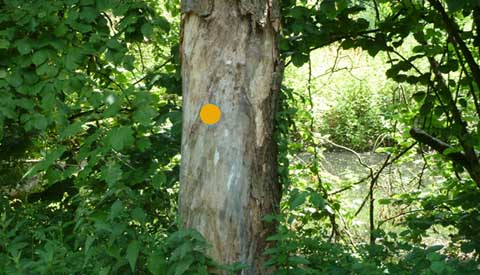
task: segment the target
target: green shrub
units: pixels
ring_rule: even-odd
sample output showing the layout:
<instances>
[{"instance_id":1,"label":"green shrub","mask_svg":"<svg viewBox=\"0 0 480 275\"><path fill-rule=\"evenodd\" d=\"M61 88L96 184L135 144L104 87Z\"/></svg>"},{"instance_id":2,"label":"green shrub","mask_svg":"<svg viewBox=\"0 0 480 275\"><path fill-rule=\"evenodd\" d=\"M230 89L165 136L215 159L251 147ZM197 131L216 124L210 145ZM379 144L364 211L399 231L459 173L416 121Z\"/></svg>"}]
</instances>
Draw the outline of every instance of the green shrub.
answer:
<instances>
[{"instance_id":1,"label":"green shrub","mask_svg":"<svg viewBox=\"0 0 480 275\"><path fill-rule=\"evenodd\" d=\"M382 119L381 105L384 104L374 96L374 94L364 88L360 87L361 88L344 91L342 95L337 97L336 101L331 108L322 115L322 123L321 130L323 135L327 135L332 142L360 151L370 150L387 130Z\"/></svg>"}]
</instances>

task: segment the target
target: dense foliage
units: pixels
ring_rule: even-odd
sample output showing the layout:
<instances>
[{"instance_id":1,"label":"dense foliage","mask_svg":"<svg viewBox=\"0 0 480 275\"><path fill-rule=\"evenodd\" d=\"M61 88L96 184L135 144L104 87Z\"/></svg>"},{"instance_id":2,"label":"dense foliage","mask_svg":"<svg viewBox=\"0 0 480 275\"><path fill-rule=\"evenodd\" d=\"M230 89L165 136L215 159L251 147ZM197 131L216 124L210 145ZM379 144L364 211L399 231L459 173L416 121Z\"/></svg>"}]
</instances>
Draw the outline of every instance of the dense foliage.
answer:
<instances>
[{"instance_id":1,"label":"dense foliage","mask_svg":"<svg viewBox=\"0 0 480 275\"><path fill-rule=\"evenodd\" d=\"M178 27L164 16L178 16L177 5L164 5L157 7L145 2L72 0L58 1L23 1L2 1L0 5L0 95L2 99L0 103L0 159L2 197L1 202L1 271L10 274L42 274L82 272L119 273L137 271L158 273L164 263L165 253L177 246L162 243L168 233L175 230L175 193L178 176L178 160L180 133L179 88L179 72L177 52ZM176 242L189 235L179 235L170 241ZM172 256L170 265L175 266L176 259Z\"/></svg>"},{"instance_id":2,"label":"dense foliage","mask_svg":"<svg viewBox=\"0 0 480 275\"><path fill-rule=\"evenodd\" d=\"M287 72L277 119L276 136L279 147L279 173L284 192L280 213L264 219L278 222L278 232L269 238L273 245L265 253L271 257L266 266L280 274L478 274L480 182L480 165L477 152L480 148L480 4L476 1L439 0L371 1L340 0L306 1L282 0L283 27L280 48L288 69L307 67L306 87L290 86ZM181 94L178 52L179 26L179 1L90 0L27 1L23 0L0 0L0 274L208 274L221 269L235 274L243 265L219 266L204 253L209 246L197 232L178 228L176 209L181 129ZM312 57L315 50L333 46L365 52L388 63L386 74L395 88L379 95L356 84L317 120L312 69L316 64ZM385 160L377 166L362 163L367 174L362 179L335 181L325 175L322 163L322 147L332 148L332 143L358 156L357 150L381 149ZM381 179L397 163L419 161L425 165L407 185ZM362 203L351 210L344 194L362 185ZM440 236L448 241L434 246L425 240ZM359 218L369 225L364 228L353 226ZM387 218L380 219L379 210L390 209ZM432 180L428 183L422 180L427 173Z\"/></svg>"}]
</instances>

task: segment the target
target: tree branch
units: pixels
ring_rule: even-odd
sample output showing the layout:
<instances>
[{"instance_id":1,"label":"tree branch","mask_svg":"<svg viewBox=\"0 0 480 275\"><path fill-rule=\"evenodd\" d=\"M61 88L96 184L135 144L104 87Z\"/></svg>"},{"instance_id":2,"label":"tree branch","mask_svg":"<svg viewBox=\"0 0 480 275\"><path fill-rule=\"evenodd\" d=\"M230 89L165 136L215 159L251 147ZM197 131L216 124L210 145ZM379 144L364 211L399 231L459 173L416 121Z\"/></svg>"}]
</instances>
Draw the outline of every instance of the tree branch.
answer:
<instances>
[{"instance_id":1,"label":"tree branch","mask_svg":"<svg viewBox=\"0 0 480 275\"><path fill-rule=\"evenodd\" d=\"M440 1L438 0L429 0L430 4L439 12L445 24L446 29L450 35L452 35L453 39L458 45L468 64L471 70L473 78L480 88L480 66L476 63L474 58L471 52L463 40L460 36L460 33L458 27L455 22L449 17Z\"/></svg>"},{"instance_id":2,"label":"tree branch","mask_svg":"<svg viewBox=\"0 0 480 275\"><path fill-rule=\"evenodd\" d=\"M432 136L426 132L418 128L413 127L410 131L410 135L416 140L421 143L425 144L429 146L438 152L442 154L448 149L454 148L453 146L437 138ZM454 152L444 155L449 158L456 163L463 166L468 163L465 155L461 152Z\"/></svg>"}]
</instances>

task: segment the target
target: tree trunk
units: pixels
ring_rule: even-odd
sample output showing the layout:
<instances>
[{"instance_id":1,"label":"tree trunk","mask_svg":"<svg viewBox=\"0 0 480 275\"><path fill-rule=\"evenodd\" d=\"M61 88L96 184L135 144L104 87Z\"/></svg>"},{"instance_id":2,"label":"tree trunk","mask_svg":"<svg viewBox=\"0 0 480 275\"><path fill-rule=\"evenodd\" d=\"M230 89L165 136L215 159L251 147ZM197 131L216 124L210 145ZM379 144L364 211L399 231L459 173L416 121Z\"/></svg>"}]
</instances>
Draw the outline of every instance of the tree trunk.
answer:
<instances>
[{"instance_id":1,"label":"tree trunk","mask_svg":"<svg viewBox=\"0 0 480 275\"><path fill-rule=\"evenodd\" d=\"M279 9L276 0L182 0L182 23L181 48L183 92L183 126L179 208L184 227L197 229L213 246L209 252L214 259L223 264L241 262L250 266L241 274L264 274L260 269L265 260L262 254L266 246L266 238L274 229L273 225L263 222L262 217L267 214L276 213L279 207L280 193L276 170L276 146L273 136L276 101L284 68L278 58L277 41L279 22ZM206 124L199 117L200 109L207 104L215 104L221 111L220 121L212 125Z\"/></svg>"}]
</instances>

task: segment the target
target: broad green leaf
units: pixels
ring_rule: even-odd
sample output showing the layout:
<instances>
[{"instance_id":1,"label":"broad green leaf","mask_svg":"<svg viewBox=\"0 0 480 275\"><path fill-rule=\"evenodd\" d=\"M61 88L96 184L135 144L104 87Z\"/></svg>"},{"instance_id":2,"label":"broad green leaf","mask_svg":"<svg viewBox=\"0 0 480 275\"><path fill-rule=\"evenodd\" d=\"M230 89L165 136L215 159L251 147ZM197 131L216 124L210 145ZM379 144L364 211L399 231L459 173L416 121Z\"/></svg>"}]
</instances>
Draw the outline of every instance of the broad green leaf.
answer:
<instances>
[{"instance_id":1,"label":"broad green leaf","mask_svg":"<svg viewBox=\"0 0 480 275\"><path fill-rule=\"evenodd\" d=\"M87 254L89 250L95 239L95 237L89 235L86 239L85 244L85 249L84 253Z\"/></svg>"},{"instance_id":2,"label":"broad green leaf","mask_svg":"<svg viewBox=\"0 0 480 275\"><path fill-rule=\"evenodd\" d=\"M439 261L435 261L431 263L430 269L436 273L434 274L442 274L442 273L446 268L446 264L443 262Z\"/></svg>"},{"instance_id":3,"label":"broad green leaf","mask_svg":"<svg viewBox=\"0 0 480 275\"><path fill-rule=\"evenodd\" d=\"M319 194L315 192L313 193L311 193L310 200L313 205L319 209L323 209L325 206L325 201L323 197Z\"/></svg>"},{"instance_id":4,"label":"broad green leaf","mask_svg":"<svg viewBox=\"0 0 480 275\"><path fill-rule=\"evenodd\" d=\"M113 186L116 183L122 178L123 173L121 168L118 164L114 163L116 164L110 164L103 167L101 173L101 177L109 186Z\"/></svg>"},{"instance_id":5,"label":"broad green leaf","mask_svg":"<svg viewBox=\"0 0 480 275\"><path fill-rule=\"evenodd\" d=\"M10 45L10 42L8 40L0 39L0 49L8 49Z\"/></svg>"},{"instance_id":6,"label":"broad green leaf","mask_svg":"<svg viewBox=\"0 0 480 275\"><path fill-rule=\"evenodd\" d=\"M422 102L425 98L427 94L426 92L422 91L420 92L418 92L412 95L413 99L417 102Z\"/></svg>"},{"instance_id":7,"label":"broad green leaf","mask_svg":"<svg viewBox=\"0 0 480 275\"><path fill-rule=\"evenodd\" d=\"M297 67L301 67L304 64L308 62L309 58L310 57L306 54L300 53L296 53L291 56L292 63Z\"/></svg>"},{"instance_id":8,"label":"broad green leaf","mask_svg":"<svg viewBox=\"0 0 480 275\"><path fill-rule=\"evenodd\" d=\"M141 152L145 152L149 149L151 148L152 144L149 139L148 137L142 137L137 139L136 140L136 146L140 151Z\"/></svg>"},{"instance_id":9,"label":"broad green leaf","mask_svg":"<svg viewBox=\"0 0 480 275\"><path fill-rule=\"evenodd\" d=\"M130 55L125 55L123 58L123 67L128 70L131 71L135 70L134 69L134 63L135 59L134 56Z\"/></svg>"},{"instance_id":10,"label":"broad green leaf","mask_svg":"<svg viewBox=\"0 0 480 275\"><path fill-rule=\"evenodd\" d=\"M46 129L48 125L48 121L46 117L41 114L37 113L33 115L31 120L28 123L28 124L34 126L32 127L42 131Z\"/></svg>"},{"instance_id":11,"label":"broad green leaf","mask_svg":"<svg viewBox=\"0 0 480 275\"><path fill-rule=\"evenodd\" d=\"M150 272L154 275L165 275L166 273L166 263L165 258L160 255L154 254L153 254L148 257L147 263L147 267Z\"/></svg>"},{"instance_id":12,"label":"broad green leaf","mask_svg":"<svg viewBox=\"0 0 480 275\"><path fill-rule=\"evenodd\" d=\"M47 169L49 167L62 156L65 151L66 151L67 147L63 145L60 145L48 152L43 160L33 166L22 176L22 180L35 174L39 171L43 171Z\"/></svg>"},{"instance_id":13,"label":"broad green leaf","mask_svg":"<svg viewBox=\"0 0 480 275\"><path fill-rule=\"evenodd\" d=\"M43 97L41 101L41 105L42 109L46 112L53 111L57 102L57 100L55 94L51 92L49 92Z\"/></svg>"},{"instance_id":14,"label":"broad green leaf","mask_svg":"<svg viewBox=\"0 0 480 275\"><path fill-rule=\"evenodd\" d=\"M461 251L464 253L470 253L474 251L476 247L474 243L472 242L466 242L468 243L463 243L461 246Z\"/></svg>"},{"instance_id":15,"label":"broad green leaf","mask_svg":"<svg viewBox=\"0 0 480 275\"><path fill-rule=\"evenodd\" d=\"M159 171L152 179L151 183L153 187L157 190L161 190L164 186L167 180L165 175L163 172Z\"/></svg>"},{"instance_id":16,"label":"broad green leaf","mask_svg":"<svg viewBox=\"0 0 480 275\"><path fill-rule=\"evenodd\" d=\"M25 39L20 39L22 40L17 40L15 44L16 44L17 49L21 55L25 55L29 53L31 53L30 52L32 48L31 43L29 40Z\"/></svg>"},{"instance_id":17,"label":"broad green leaf","mask_svg":"<svg viewBox=\"0 0 480 275\"><path fill-rule=\"evenodd\" d=\"M37 65L37 66L44 63L47 60L48 56L48 51L44 49L37 51L33 54L32 59L33 64Z\"/></svg>"},{"instance_id":18,"label":"broad green leaf","mask_svg":"<svg viewBox=\"0 0 480 275\"><path fill-rule=\"evenodd\" d=\"M56 27L54 31L54 35L58 37L63 37L68 31L68 27L64 24L62 23L57 26Z\"/></svg>"},{"instance_id":19,"label":"broad green leaf","mask_svg":"<svg viewBox=\"0 0 480 275\"><path fill-rule=\"evenodd\" d=\"M132 240L129 244L127 248L126 255L126 257L128 261L131 268L132 272L135 272L136 263L139 255L140 249L140 243L136 240Z\"/></svg>"},{"instance_id":20,"label":"broad green leaf","mask_svg":"<svg viewBox=\"0 0 480 275\"><path fill-rule=\"evenodd\" d=\"M107 140L110 146L111 146L116 150L121 150L125 147L130 145L134 143L133 131L130 127L124 126L120 126L122 127L115 128L110 131L107 137Z\"/></svg>"},{"instance_id":21,"label":"broad green leaf","mask_svg":"<svg viewBox=\"0 0 480 275\"><path fill-rule=\"evenodd\" d=\"M156 22L160 28L164 31L168 33L170 30L171 29L169 21L164 17L163 16L159 16Z\"/></svg>"},{"instance_id":22,"label":"broad green leaf","mask_svg":"<svg viewBox=\"0 0 480 275\"><path fill-rule=\"evenodd\" d=\"M60 132L60 139L63 140L76 134L82 130L83 122L84 121L78 121L74 123L67 126L64 130Z\"/></svg>"},{"instance_id":23,"label":"broad green leaf","mask_svg":"<svg viewBox=\"0 0 480 275\"><path fill-rule=\"evenodd\" d=\"M141 223L145 223L146 219L146 214L142 208L138 207L137 207L133 209L131 213L131 217Z\"/></svg>"},{"instance_id":24,"label":"broad green leaf","mask_svg":"<svg viewBox=\"0 0 480 275\"><path fill-rule=\"evenodd\" d=\"M153 27L150 23L146 22L148 23L144 23L141 28L141 31L145 37L151 37L153 34Z\"/></svg>"},{"instance_id":25,"label":"broad green leaf","mask_svg":"<svg viewBox=\"0 0 480 275\"><path fill-rule=\"evenodd\" d=\"M78 48L74 48L67 53L65 57L65 66L68 70L72 70L72 71L78 68L79 64L81 64L83 57L83 55Z\"/></svg>"},{"instance_id":26,"label":"broad green leaf","mask_svg":"<svg viewBox=\"0 0 480 275\"><path fill-rule=\"evenodd\" d=\"M452 13L456 12L462 9L468 1L451 0L447 0L448 11Z\"/></svg>"},{"instance_id":27,"label":"broad green leaf","mask_svg":"<svg viewBox=\"0 0 480 275\"><path fill-rule=\"evenodd\" d=\"M124 207L122 201L118 200L114 202L111 207L110 212L109 218L112 220L118 217L123 210Z\"/></svg>"},{"instance_id":28,"label":"broad green leaf","mask_svg":"<svg viewBox=\"0 0 480 275\"><path fill-rule=\"evenodd\" d=\"M115 2L112 0L97 0L96 2L97 10L102 11L104 11L109 9L113 7Z\"/></svg>"},{"instance_id":29,"label":"broad green leaf","mask_svg":"<svg viewBox=\"0 0 480 275\"><path fill-rule=\"evenodd\" d=\"M39 66L36 70L36 73L41 76L44 75L51 78L56 76L58 72L58 68L53 64L43 63L43 64Z\"/></svg>"},{"instance_id":30,"label":"broad green leaf","mask_svg":"<svg viewBox=\"0 0 480 275\"><path fill-rule=\"evenodd\" d=\"M185 272L187 272L194 260L193 256L189 255L186 257L180 260L175 266L175 275L178 275L189 274Z\"/></svg>"},{"instance_id":31,"label":"broad green leaf","mask_svg":"<svg viewBox=\"0 0 480 275\"><path fill-rule=\"evenodd\" d=\"M100 269L98 274L101 275L109 275L111 267L109 266L105 267L103 267Z\"/></svg>"},{"instance_id":32,"label":"broad green leaf","mask_svg":"<svg viewBox=\"0 0 480 275\"><path fill-rule=\"evenodd\" d=\"M288 262L293 264L296 265L307 265L311 263L305 258L300 256L291 256L289 257L288 258Z\"/></svg>"},{"instance_id":33,"label":"broad green leaf","mask_svg":"<svg viewBox=\"0 0 480 275\"><path fill-rule=\"evenodd\" d=\"M23 78L20 72L18 71L14 71L16 72L11 73L7 78L8 83L14 87L18 87L23 84Z\"/></svg>"},{"instance_id":34,"label":"broad green leaf","mask_svg":"<svg viewBox=\"0 0 480 275\"><path fill-rule=\"evenodd\" d=\"M134 112L133 117L134 120L142 125L143 125L147 126L151 124L154 117L158 114L156 110L149 106L145 106L140 108L139 108Z\"/></svg>"},{"instance_id":35,"label":"broad green leaf","mask_svg":"<svg viewBox=\"0 0 480 275\"><path fill-rule=\"evenodd\" d=\"M289 205L291 209L295 209L297 208L305 202L307 195L307 193L306 192L302 192L295 195L295 196L291 198L290 203L290 205Z\"/></svg>"},{"instance_id":36,"label":"broad green leaf","mask_svg":"<svg viewBox=\"0 0 480 275\"><path fill-rule=\"evenodd\" d=\"M87 21L85 22L90 22L94 21L97 16L97 11L95 8L89 7L84 7L80 13L80 19Z\"/></svg>"},{"instance_id":37,"label":"broad green leaf","mask_svg":"<svg viewBox=\"0 0 480 275\"><path fill-rule=\"evenodd\" d=\"M379 199L378 202L380 205L387 205L392 203L392 199L384 198L383 199Z\"/></svg>"}]
</instances>

